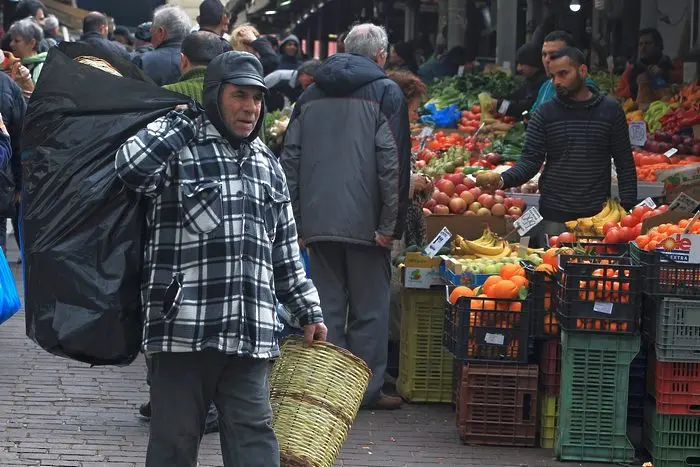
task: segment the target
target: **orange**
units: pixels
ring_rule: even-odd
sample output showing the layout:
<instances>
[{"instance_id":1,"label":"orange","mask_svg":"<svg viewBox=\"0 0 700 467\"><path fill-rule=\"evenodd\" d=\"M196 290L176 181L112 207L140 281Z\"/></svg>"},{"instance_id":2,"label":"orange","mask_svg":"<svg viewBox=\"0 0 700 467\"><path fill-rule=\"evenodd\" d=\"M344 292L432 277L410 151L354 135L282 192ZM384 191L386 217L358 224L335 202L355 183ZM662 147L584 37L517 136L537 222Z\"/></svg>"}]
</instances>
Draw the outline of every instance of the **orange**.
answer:
<instances>
[{"instance_id":1,"label":"orange","mask_svg":"<svg viewBox=\"0 0 700 467\"><path fill-rule=\"evenodd\" d=\"M509 279L519 287L527 287L528 285L528 281L525 277L521 276L511 276Z\"/></svg>"},{"instance_id":2,"label":"orange","mask_svg":"<svg viewBox=\"0 0 700 467\"><path fill-rule=\"evenodd\" d=\"M449 300L451 304L456 304L459 297L471 297L475 295L472 290L465 286L458 286L450 293Z\"/></svg>"},{"instance_id":3,"label":"orange","mask_svg":"<svg viewBox=\"0 0 700 467\"><path fill-rule=\"evenodd\" d=\"M504 279L510 279L515 276L525 277L525 273L523 268L517 264L506 264L501 267L499 274Z\"/></svg>"},{"instance_id":4,"label":"orange","mask_svg":"<svg viewBox=\"0 0 700 467\"><path fill-rule=\"evenodd\" d=\"M481 300L472 299L470 305L471 309L477 310L481 310L484 309L484 302L485 301ZM482 294L478 296L479 298L486 297L488 297L484 294Z\"/></svg>"},{"instance_id":5,"label":"orange","mask_svg":"<svg viewBox=\"0 0 700 467\"><path fill-rule=\"evenodd\" d=\"M482 292L487 295L490 296L490 291L493 286L503 280L500 276L489 276L486 280L482 286Z\"/></svg>"},{"instance_id":6,"label":"orange","mask_svg":"<svg viewBox=\"0 0 700 467\"><path fill-rule=\"evenodd\" d=\"M493 298L504 299L513 299L517 298L518 294L518 286L510 280L502 280L491 287L490 291L489 296Z\"/></svg>"},{"instance_id":7,"label":"orange","mask_svg":"<svg viewBox=\"0 0 700 467\"><path fill-rule=\"evenodd\" d=\"M558 250L555 248L550 248L543 254L542 258L543 262L542 264L547 264L555 268L558 266Z\"/></svg>"},{"instance_id":8,"label":"orange","mask_svg":"<svg viewBox=\"0 0 700 467\"><path fill-rule=\"evenodd\" d=\"M514 312L521 312L522 310L522 303L520 302L511 302L510 304L509 311Z\"/></svg>"},{"instance_id":9,"label":"orange","mask_svg":"<svg viewBox=\"0 0 700 467\"><path fill-rule=\"evenodd\" d=\"M545 281L551 281L551 277L548 276L553 275L554 275L556 266L552 266L551 264L546 263L542 263L535 268L535 271L539 271L544 272L547 274Z\"/></svg>"}]
</instances>

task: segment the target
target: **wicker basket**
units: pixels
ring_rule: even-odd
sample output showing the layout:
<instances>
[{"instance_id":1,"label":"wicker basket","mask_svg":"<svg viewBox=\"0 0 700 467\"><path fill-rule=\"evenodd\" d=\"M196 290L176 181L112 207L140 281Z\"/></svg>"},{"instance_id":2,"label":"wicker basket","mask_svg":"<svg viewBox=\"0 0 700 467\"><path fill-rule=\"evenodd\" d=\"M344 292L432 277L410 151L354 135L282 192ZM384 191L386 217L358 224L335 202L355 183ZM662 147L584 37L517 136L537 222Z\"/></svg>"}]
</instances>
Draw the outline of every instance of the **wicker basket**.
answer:
<instances>
[{"instance_id":1,"label":"wicker basket","mask_svg":"<svg viewBox=\"0 0 700 467\"><path fill-rule=\"evenodd\" d=\"M276 362L270 376L270 396L273 413L273 428L279 441L282 467L329 467L333 465L357 413L372 373L364 362L347 351L328 343L316 343L310 347L302 347L303 338L291 335L283 342L280 359Z\"/></svg>"}]
</instances>

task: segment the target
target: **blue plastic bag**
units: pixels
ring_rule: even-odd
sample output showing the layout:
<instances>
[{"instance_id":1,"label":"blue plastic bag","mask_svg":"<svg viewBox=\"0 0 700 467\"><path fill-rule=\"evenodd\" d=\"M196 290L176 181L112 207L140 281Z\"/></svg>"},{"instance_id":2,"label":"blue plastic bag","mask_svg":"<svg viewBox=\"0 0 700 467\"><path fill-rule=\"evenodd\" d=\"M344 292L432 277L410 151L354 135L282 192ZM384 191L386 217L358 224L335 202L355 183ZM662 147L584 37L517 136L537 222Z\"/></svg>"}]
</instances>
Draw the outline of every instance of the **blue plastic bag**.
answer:
<instances>
[{"instance_id":1,"label":"blue plastic bag","mask_svg":"<svg viewBox=\"0 0 700 467\"><path fill-rule=\"evenodd\" d=\"M434 125L439 128L455 128L461 116L461 113L457 105L455 104L449 106L438 110L434 104L429 104L424 107L430 114L421 117L422 122L425 123Z\"/></svg>"},{"instance_id":2,"label":"blue plastic bag","mask_svg":"<svg viewBox=\"0 0 700 467\"><path fill-rule=\"evenodd\" d=\"M1 249L0 250L0 325L15 315L20 308L21 304L17 288L7 260Z\"/></svg>"}]
</instances>

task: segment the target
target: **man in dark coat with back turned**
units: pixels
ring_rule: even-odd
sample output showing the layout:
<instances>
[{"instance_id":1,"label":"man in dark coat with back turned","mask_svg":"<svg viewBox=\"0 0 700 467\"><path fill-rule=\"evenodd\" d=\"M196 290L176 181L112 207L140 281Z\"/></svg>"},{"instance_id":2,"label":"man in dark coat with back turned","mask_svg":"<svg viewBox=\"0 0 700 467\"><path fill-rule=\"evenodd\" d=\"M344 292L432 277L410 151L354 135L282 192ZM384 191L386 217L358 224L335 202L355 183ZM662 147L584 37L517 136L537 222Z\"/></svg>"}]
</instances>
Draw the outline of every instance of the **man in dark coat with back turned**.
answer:
<instances>
[{"instance_id":1,"label":"man in dark coat with back turned","mask_svg":"<svg viewBox=\"0 0 700 467\"><path fill-rule=\"evenodd\" d=\"M83 20L83 34L80 39L80 41L88 44L97 46L108 53L126 60L130 58L129 53L123 45L117 42L108 40L108 20L106 16L98 12L90 12Z\"/></svg>"},{"instance_id":2,"label":"man in dark coat with back turned","mask_svg":"<svg viewBox=\"0 0 700 467\"><path fill-rule=\"evenodd\" d=\"M287 178L295 219L299 228L301 242L309 246L312 277L320 295L329 341L350 351L365 361L372 371L372 379L363 400L363 407L377 409L395 409L401 406L401 399L381 393L387 364L391 267L390 257L393 240L402 237L407 212L410 171L410 135L407 104L399 86L387 77L382 68L387 58L388 40L384 28L371 24L362 24L354 27L345 40L346 53L331 56L316 70L314 82L297 101L286 135L281 159Z\"/></svg>"}]
</instances>

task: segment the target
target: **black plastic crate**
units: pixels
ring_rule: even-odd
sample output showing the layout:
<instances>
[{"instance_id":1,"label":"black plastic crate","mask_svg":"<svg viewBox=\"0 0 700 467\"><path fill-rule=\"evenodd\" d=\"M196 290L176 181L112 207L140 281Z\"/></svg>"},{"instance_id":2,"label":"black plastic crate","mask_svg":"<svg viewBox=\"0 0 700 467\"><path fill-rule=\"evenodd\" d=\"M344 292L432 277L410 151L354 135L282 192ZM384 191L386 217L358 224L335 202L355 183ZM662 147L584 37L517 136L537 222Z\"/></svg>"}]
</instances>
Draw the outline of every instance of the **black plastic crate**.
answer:
<instances>
[{"instance_id":1,"label":"black plastic crate","mask_svg":"<svg viewBox=\"0 0 700 467\"><path fill-rule=\"evenodd\" d=\"M454 305L450 303L449 296L453 287L447 285L446 290L444 333L443 345L456 359L469 362L527 363L530 351L529 322L530 300L493 299L482 297L460 297Z\"/></svg>"},{"instance_id":2,"label":"black plastic crate","mask_svg":"<svg viewBox=\"0 0 700 467\"><path fill-rule=\"evenodd\" d=\"M640 351L632 361L630 368L628 396L628 413L627 411L628 424L632 424L636 426L642 426L644 418L643 412L646 393L646 379L648 352L646 342L641 342Z\"/></svg>"},{"instance_id":3,"label":"black plastic crate","mask_svg":"<svg viewBox=\"0 0 700 467\"><path fill-rule=\"evenodd\" d=\"M560 243L560 247L582 248L588 251L588 254L600 256L616 256L614 257L624 256L629 254L629 245L627 242L613 243L607 243L603 241L605 237L589 236L577 236L577 242L573 243Z\"/></svg>"},{"instance_id":4,"label":"black plastic crate","mask_svg":"<svg viewBox=\"0 0 700 467\"><path fill-rule=\"evenodd\" d=\"M640 248L632 241L630 248L631 256L634 262L643 268L642 276L644 292L653 296L687 298L700 296L700 264L691 264L674 262L672 258L658 251L647 251Z\"/></svg>"},{"instance_id":5,"label":"black plastic crate","mask_svg":"<svg viewBox=\"0 0 700 467\"><path fill-rule=\"evenodd\" d=\"M531 323L531 327L530 332L532 337L537 339L558 338L560 334L558 319L555 312L556 277L544 271L536 271L535 266L531 263L523 261L521 264L525 271L525 275L529 285L531 305L530 313Z\"/></svg>"},{"instance_id":6,"label":"black plastic crate","mask_svg":"<svg viewBox=\"0 0 700 467\"><path fill-rule=\"evenodd\" d=\"M595 256L572 255L559 257L559 269L562 275L558 283L556 305L561 329L574 331L621 334L638 334L640 327L642 292L641 267L633 264L628 257L607 257L603 258Z\"/></svg>"}]
</instances>

